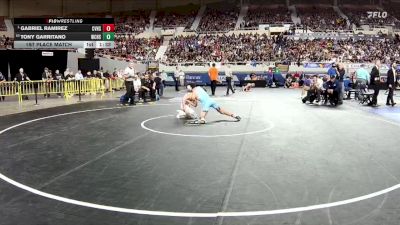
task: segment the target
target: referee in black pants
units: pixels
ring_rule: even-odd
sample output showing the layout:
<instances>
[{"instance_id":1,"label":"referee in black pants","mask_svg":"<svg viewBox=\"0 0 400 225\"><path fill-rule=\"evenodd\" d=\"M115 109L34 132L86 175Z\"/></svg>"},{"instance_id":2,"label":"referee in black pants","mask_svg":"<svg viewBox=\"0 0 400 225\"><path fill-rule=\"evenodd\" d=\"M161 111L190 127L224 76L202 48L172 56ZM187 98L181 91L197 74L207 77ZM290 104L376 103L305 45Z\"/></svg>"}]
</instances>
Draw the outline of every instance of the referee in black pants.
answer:
<instances>
[{"instance_id":1,"label":"referee in black pants","mask_svg":"<svg viewBox=\"0 0 400 225\"><path fill-rule=\"evenodd\" d=\"M128 100L130 105L135 105L134 99L135 97L135 92L133 82L133 77L127 77L125 81L126 90L125 99L125 104L127 104Z\"/></svg>"},{"instance_id":2,"label":"referee in black pants","mask_svg":"<svg viewBox=\"0 0 400 225\"><path fill-rule=\"evenodd\" d=\"M230 89L233 92L231 93L235 93L235 92L232 86L232 80L233 76L232 71L230 68L230 65L227 65L225 70L225 74L227 86L226 96L227 95L228 97Z\"/></svg>"},{"instance_id":3,"label":"referee in black pants","mask_svg":"<svg viewBox=\"0 0 400 225\"><path fill-rule=\"evenodd\" d=\"M381 66L380 60L377 60L374 67L372 69L370 75L370 86L374 91L374 92L371 103L367 104L370 106L371 106L375 107L378 106L377 100L379 93L380 71L379 73L380 64Z\"/></svg>"}]
</instances>

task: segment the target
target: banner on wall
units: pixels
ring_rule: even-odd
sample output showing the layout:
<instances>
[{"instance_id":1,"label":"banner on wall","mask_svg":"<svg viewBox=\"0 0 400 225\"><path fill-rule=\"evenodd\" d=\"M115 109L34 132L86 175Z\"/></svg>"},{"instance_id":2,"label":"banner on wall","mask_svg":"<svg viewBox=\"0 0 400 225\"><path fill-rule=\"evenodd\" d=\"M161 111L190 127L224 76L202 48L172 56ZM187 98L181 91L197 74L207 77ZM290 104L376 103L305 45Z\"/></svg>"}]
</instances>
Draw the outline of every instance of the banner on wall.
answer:
<instances>
[{"instance_id":1,"label":"banner on wall","mask_svg":"<svg viewBox=\"0 0 400 225\"><path fill-rule=\"evenodd\" d=\"M187 84L192 83L197 85L201 85L201 86L210 84L210 80L208 74L206 73L186 73L185 76L185 83ZM271 81L273 77L274 78L274 82L278 82L280 83L284 82L284 79L281 73L272 75L272 73L256 73L259 79L264 79L268 81ZM233 81L235 85L240 85L240 82L246 79L250 79L249 73L234 73L233 76ZM174 85L173 73L169 73L166 81L167 85ZM220 85L226 85L226 79L225 74L219 74L219 77Z\"/></svg>"},{"instance_id":2,"label":"banner on wall","mask_svg":"<svg viewBox=\"0 0 400 225\"><path fill-rule=\"evenodd\" d=\"M361 68L361 65L364 65L364 68L368 71L370 71L374 66L374 64L365 64L357 63L347 64L348 68L348 71L350 74L355 72L357 69ZM390 67L390 65L385 64L381 64L381 66L379 70L381 74L381 75L385 75L389 69ZM400 65L398 65L396 71L400 72Z\"/></svg>"},{"instance_id":3,"label":"banner on wall","mask_svg":"<svg viewBox=\"0 0 400 225\"><path fill-rule=\"evenodd\" d=\"M304 68L330 68L331 66L331 64L329 63L305 63L303 64Z\"/></svg>"}]
</instances>

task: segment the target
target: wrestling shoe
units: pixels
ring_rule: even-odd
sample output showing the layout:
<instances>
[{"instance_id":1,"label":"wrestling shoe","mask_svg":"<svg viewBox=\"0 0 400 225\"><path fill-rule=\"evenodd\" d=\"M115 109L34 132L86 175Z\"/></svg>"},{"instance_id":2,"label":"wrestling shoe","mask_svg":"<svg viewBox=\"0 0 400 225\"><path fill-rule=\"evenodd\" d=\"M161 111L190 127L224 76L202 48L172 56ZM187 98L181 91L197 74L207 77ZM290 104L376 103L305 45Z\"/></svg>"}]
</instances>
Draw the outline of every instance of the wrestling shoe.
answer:
<instances>
[{"instance_id":1,"label":"wrestling shoe","mask_svg":"<svg viewBox=\"0 0 400 225\"><path fill-rule=\"evenodd\" d=\"M207 122L204 120L196 120L192 121L189 121L188 124L192 124L199 125L204 124Z\"/></svg>"},{"instance_id":2,"label":"wrestling shoe","mask_svg":"<svg viewBox=\"0 0 400 225\"><path fill-rule=\"evenodd\" d=\"M241 117L240 116L236 116L234 117L237 121L237 122L241 121Z\"/></svg>"}]
</instances>

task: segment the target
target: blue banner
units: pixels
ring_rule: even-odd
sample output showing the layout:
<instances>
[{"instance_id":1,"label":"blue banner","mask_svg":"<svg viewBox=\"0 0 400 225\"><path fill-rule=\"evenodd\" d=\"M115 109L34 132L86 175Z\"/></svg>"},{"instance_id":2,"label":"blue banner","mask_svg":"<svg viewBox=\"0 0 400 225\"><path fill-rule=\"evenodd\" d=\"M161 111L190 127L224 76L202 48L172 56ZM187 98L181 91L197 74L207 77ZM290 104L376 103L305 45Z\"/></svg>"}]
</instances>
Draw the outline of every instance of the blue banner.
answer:
<instances>
[{"instance_id":1,"label":"blue banner","mask_svg":"<svg viewBox=\"0 0 400 225\"><path fill-rule=\"evenodd\" d=\"M305 63L303 64L304 68L330 68L331 66L331 64L329 63Z\"/></svg>"},{"instance_id":2,"label":"blue banner","mask_svg":"<svg viewBox=\"0 0 400 225\"><path fill-rule=\"evenodd\" d=\"M208 74L203 72L204 73L191 73L187 72L189 73L185 73L185 82L186 84L193 83L197 85L208 85L210 84L210 80ZM254 73L260 78L258 79L263 79L267 80L267 83L272 81L272 78L274 78L275 82L282 83L283 86L283 84L285 79L283 77L281 73L276 74L272 75L272 73ZM245 80L246 77L250 78L250 77L249 73L234 73L233 76L233 80L235 85L240 85L241 81ZM175 85L173 75L173 73L169 73L166 82L167 85ZM219 74L219 81L220 81L219 85L226 85L226 81L225 74L221 73L223 74Z\"/></svg>"}]
</instances>

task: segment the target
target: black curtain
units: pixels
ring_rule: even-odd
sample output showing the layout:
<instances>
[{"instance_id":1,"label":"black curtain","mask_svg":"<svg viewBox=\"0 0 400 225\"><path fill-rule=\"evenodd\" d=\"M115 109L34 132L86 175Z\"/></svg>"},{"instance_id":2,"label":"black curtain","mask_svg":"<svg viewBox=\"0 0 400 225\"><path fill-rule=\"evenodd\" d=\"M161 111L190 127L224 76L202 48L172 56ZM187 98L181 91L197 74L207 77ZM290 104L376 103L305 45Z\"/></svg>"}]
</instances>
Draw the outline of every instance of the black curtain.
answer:
<instances>
[{"instance_id":1,"label":"black curtain","mask_svg":"<svg viewBox=\"0 0 400 225\"><path fill-rule=\"evenodd\" d=\"M19 68L23 68L25 72L31 80L41 80L41 76L43 72L45 67L49 68L54 73L58 69L62 74L65 70L67 65L68 50L8 50L8 60L10 67L10 71L12 80L18 72ZM47 55L50 54L53 56L43 56L43 52L47 52Z\"/></svg>"},{"instance_id":2,"label":"black curtain","mask_svg":"<svg viewBox=\"0 0 400 225\"><path fill-rule=\"evenodd\" d=\"M7 80L8 80L8 51L6 50L0 50L0 72L4 75Z\"/></svg>"}]
</instances>

